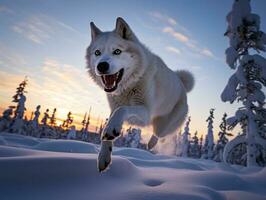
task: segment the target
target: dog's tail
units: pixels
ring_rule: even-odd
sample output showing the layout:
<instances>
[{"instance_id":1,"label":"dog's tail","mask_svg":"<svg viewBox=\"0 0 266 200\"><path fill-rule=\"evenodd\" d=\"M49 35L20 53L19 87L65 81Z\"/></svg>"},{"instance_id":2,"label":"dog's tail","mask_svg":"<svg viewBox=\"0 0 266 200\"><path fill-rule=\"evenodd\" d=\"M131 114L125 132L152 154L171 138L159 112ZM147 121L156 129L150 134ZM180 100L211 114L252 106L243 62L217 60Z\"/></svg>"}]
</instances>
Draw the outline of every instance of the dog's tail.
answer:
<instances>
[{"instance_id":1,"label":"dog's tail","mask_svg":"<svg viewBox=\"0 0 266 200\"><path fill-rule=\"evenodd\" d=\"M194 77L189 71L183 70L180 70L176 71L176 72L181 80L185 88L186 92L190 92L193 89L194 85L195 82Z\"/></svg>"}]
</instances>

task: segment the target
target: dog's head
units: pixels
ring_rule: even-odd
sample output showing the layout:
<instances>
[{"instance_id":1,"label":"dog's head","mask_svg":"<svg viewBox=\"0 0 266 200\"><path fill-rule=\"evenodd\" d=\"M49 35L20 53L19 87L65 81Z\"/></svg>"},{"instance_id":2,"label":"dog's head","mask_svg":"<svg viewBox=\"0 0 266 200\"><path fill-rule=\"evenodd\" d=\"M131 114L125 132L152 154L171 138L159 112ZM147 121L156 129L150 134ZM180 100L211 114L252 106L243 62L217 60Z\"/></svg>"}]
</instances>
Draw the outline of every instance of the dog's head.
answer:
<instances>
[{"instance_id":1,"label":"dog's head","mask_svg":"<svg viewBox=\"0 0 266 200\"><path fill-rule=\"evenodd\" d=\"M121 92L129 80L136 68L140 63L141 52L139 42L137 38L127 23L123 19L119 17L116 22L116 26L114 30L110 32L102 32L99 28L98 29L92 21L91 24L91 42L87 50L86 56L88 69L91 76L106 92L111 93L117 94Z\"/></svg>"}]
</instances>

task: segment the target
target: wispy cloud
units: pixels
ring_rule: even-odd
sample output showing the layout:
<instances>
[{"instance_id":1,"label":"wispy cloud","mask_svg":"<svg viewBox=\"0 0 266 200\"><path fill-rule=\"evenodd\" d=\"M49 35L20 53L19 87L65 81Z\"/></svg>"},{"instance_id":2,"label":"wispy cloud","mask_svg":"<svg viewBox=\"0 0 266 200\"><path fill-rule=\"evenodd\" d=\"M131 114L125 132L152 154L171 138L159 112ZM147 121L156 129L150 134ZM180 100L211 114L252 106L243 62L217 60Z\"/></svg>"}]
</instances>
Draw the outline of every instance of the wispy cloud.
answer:
<instances>
[{"instance_id":1,"label":"wispy cloud","mask_svg":"<svg viewBox=\"0 0 266 200\"><path fill-rule=\"evenodd\" d=\"M166 50L175 54L180 55L181 53L181 51L177 48L172 46L168 46L167 45Z\"/></svg>"},{"instance_id":2,"label":"wispy cloud","mask_svg":"<svg viewBox=\"0 0 266 200\"><path fill-rule=\"evenodd\" d=\"M214 55L209 49L205 48L201 50L201 54L209 57L214 57Z\"/></svg>"},{"instance_id":3,"label":"wispy cloud","mask_svg":"<svg viewBox=\"0 0 266 200\"><path fill-rule=\"evenodd\" d=\"M181 33L176 31L171 27L165 27L162 31L163 33L167 33L175 39L184 44L191 50L192 50L194 54L202 55L208 57L213 58L215 57L213 53L210 49L206 48L202 48L196 45L197 42L191 39L187 36ZM178 48L173 47L176 49ZM170 48L166 49L169 50L169 49ZM172 50L173 52L173 49Z\"/></svg>"},{"instance_id":4,"label":"wispy cloud","mask_svg":"<svg viewBox=\"0 0 266 200\"><path fill-rule=\"evenodd\" d=\"M27 61L25 57L19 54L8 47L9 46L3 45L0 41L0 65L1 69L12 69L16 68L16 71L19 71L21 67L26 65L27 63Z\"/></svg>"},{"instance_id":5,"label":"wispy cloud","mask_svg":"<svg viewBox=\"0 0 266 200\"><path fill-rule=\"evenodd\" d=\"M173 38L174 39L184 44L191 53L198 57L202 57L203 56L211 58L215 58L214 54L210 49L201 47L195 39L191 36L190 31L185 27L179 23L173 18L169 16L163 14L157 11L153 11L155 12L149 12L149 15L155 20L159 22L160 22L163 27L161 30L162 32L167 34ZM166 50L169 51L169 47L166 47ZM173 46L174 49L179 49L177 48ZM173 51L173 49L172 48L172 53Z\"/></svg>"},{"instance_id":6,"label":"wispy cloud","mask_svg":"<svg viewBox=\"0 0 266 200\"><path fill-rule=\"evenodd\" d=\"M0 5L0 13L4 13L13 14L15 13L13 10L8 7L4 5Z\"/></svg>"},{"instance_id":7,"label":"wispy cloud","mask_svg":"<svg viewBox=\"0 0 266 200\"><path fill-rule=\"evenodd\" d=\"M22 35L26 38L37 44L41 44L46 40L50 38L52 33L53 33L53 29L49 24L44 22L44 20L39 17L35 16L34 16L24 21L22 21L12 26L12 29L13 31Z\"/></svg>"},{"instance_id":8,"label":"wispy cloud","mask_svg":"<svg viewBox=\"0 0 266 200\"><path fill-rule=\"evenodd\" d=\"M189 38L185 35L181 33L176 31L171 27L165 27L162 31L162 32L170 34L170 35L179 41L185 43L189 41Z\"/></svg>"},{"instance_id":9,"label":"wispy cloud","mask_svg":"<svg viewBox=\"0 0 266 200\"><path fill-rule=\"evenodd\" d=\"M37 15L31 16L11 26L11 29L15 32L20 34L31 41L37 44L42 44L46 41L62 32L63 31L69 31L82 35L81 33L69 25L66 24L49 16L41 14Z\"/></svg>"},{"instance_id":10,"label":"wispy cloud","mask_svg":"<svg viewBox=\"0 0 266 200\"><path fill-rule=\"evenodd\" d=\"M156 11L153 11L149 12L149 15L155 20L157 20L164 23L169 25L173 27L176 27L184 32L187 32L188 34L189 31L175 19L167 15L161 13L161 12Z\"/></svg>"}]
</instances>

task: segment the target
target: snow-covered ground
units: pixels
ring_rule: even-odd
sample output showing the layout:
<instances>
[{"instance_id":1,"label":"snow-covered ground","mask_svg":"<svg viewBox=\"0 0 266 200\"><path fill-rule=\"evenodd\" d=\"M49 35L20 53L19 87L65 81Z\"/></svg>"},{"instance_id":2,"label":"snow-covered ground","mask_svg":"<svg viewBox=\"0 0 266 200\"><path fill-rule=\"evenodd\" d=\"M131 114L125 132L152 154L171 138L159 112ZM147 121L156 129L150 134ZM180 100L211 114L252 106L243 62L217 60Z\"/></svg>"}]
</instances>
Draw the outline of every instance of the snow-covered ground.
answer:
<instances>
[{"instance_id":1,"label":"snow-covered ground","mask_svg":"<svg viewBox=\"0 0 266 200\"><path fill-rule=\"evenodd\" d=\"M228 199L255 200L266 200L266 168L246 168L239 166L232 166L205 160L188 159L166 156L155 155L143 150L128 148L118 148L114 149L113 154L114 154L112 164L109 170L103 173L97 172L96 162L98 146L92 144L76 141L40 139L19 135L4 133L0 133L0 200L11 200L15 199L24 200L56 200L60 199L67 200L89 200L178 200L219 200Z\"/></svg>"}]
</instances>

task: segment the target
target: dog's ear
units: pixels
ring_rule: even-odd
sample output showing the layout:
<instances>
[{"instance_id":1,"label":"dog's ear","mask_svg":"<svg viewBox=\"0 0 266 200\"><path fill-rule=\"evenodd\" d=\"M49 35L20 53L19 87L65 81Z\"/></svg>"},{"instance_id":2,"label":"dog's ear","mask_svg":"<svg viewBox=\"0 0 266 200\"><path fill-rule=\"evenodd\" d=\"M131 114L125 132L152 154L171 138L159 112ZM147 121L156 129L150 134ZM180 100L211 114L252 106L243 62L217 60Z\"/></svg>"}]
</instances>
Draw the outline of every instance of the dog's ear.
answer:
<instances>
[{"instance_id":1,"label":"dog's ear","mask_svg":"<svg viewBox=\"0 0 266 200\"><path fill-rule=\"evenodd\" d=\"M96 26L93 22L90 23L91 31L91 35L92 41L94 41L98 35L102 33L102 31L97 27Z\"/></svg>"},{"instance_id":2,"label":"dog's ear","mask_svg":"<svg viewBox=\"0 0 266 200\"><path fill-rule=\"evenodd\" d=\"M136 37L133 32L129 26L125 21L123 18L119 17L118 17L116 21L116 27L114 31L118 34L124 39L129 40L136 40Z\"/></svg>"}]
</instances>

